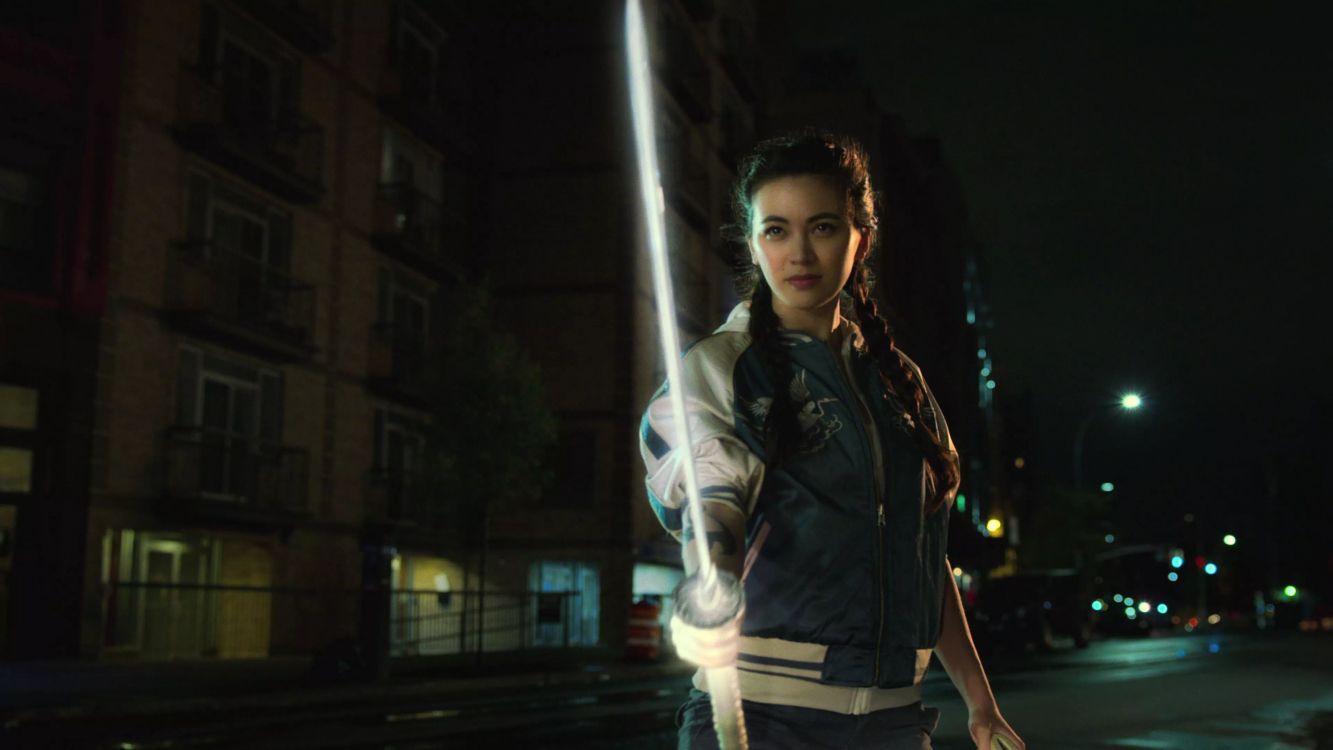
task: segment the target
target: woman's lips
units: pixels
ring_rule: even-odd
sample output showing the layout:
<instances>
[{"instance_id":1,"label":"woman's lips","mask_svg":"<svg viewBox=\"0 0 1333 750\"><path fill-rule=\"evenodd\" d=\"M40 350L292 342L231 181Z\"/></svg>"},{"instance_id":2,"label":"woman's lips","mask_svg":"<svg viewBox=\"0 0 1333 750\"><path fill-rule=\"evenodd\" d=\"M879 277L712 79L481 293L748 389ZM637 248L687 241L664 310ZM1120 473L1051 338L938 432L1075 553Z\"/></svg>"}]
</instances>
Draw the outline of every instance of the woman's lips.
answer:
<instances>
[{"instance_id":1,"label":"woman's lips","mask_svg":"<svg viewBox=\"0 0 1333 750\"><path fill-rule=\"evenodd\" d=\"M793 286L800 289L806 289L815 285L821 277L814 275L809 276L799 276L789 277L786 281Z\"/></svg>"}]
</instances>

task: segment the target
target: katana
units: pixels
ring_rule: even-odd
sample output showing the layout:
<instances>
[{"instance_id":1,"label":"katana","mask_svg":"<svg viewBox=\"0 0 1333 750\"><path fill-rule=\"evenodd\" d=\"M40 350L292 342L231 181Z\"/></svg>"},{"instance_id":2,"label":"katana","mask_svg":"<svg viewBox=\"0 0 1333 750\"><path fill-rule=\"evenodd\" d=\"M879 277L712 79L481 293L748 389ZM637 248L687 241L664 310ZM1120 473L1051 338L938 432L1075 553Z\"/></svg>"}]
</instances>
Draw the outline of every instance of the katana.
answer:
<instances>
[{"instance_id":1,"label":"katana","mask_svg":"<svg viewBox=\"0 0 1333 750\"><path fill-rule=\"evenodd\" d=\"M667 391L676 428L674 446L686 489L686 503L698 560L698 571L678 590L674 605L677 616L694 627L713 627L730 621L740 612L741 594L735 578L720 576L710 557L692 452L680 365L680 346L668 258L664 217L665 205L657 157L653 97L653 84L641 0L627 0L626 27L628 74L632 120L637 155L640 191L644 209L660 340L667 376ZM719 743L725 750L748 748L735 665L704 669Z\"/></svg>"}]
</instances>

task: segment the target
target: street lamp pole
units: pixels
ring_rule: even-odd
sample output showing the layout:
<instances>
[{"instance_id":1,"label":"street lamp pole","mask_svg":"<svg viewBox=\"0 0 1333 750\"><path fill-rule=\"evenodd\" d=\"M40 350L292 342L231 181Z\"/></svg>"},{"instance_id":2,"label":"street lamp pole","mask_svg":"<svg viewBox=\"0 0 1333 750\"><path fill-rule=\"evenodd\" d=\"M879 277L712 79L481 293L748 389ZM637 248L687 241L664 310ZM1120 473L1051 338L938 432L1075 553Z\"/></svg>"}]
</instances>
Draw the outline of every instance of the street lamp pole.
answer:
<instances>
[{"instance_id":1,"label":"street lamp pole","mask_svg":"<svg viewBox=\"0 0 1333 750\"><path fill-rule=\"evenodd\" d=\"M1092 411L1081 421L1076 430L1073 445L1073 477L1075 490L1082 490L1082 467L1083 447L1086 434L1091 424L1098 415L1105 412L1105 408ZM1126 410L1134 410L1140 408L1143 400L1136 393L1130 393L1121 397L1117 405Z\"/></svg>"},{"instance_id":2,"label":"street lamp pole","mask_svg":"<svg viewBox=\"0 0 1333 750\"><path fill-rule=\"evenodd\" d=\"M1076 430L1073 447L1074 472L1073 477L1075 490L1082 490L1082 459L1084 439L1088 429L1094 419L1102 410L1098 410L1090 413L1083 419Z\"/></svg>"}]
</instances>

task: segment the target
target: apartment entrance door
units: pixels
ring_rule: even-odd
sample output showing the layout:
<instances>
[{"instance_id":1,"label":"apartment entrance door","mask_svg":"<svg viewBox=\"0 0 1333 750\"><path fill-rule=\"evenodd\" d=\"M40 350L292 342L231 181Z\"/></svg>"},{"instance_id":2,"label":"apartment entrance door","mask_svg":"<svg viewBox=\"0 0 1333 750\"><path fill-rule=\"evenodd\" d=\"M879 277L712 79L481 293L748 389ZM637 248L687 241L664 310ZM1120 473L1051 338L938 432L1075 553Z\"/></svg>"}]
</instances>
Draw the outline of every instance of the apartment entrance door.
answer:
<instances>
[{"instance_id":1,"label":"apartment entrance door","mask_svg":"<svg viewBox=\"0 0 1333 750\"><path fill-rule=\"evenodd\" d=\"M147 584L142 592L139 639L142 657L164 659L201 657L210 648L214 640L212 631L212 592L199 587L209 582L210 552L207 542L202 543L157 537L146 537L140 553L141 580Z\"/></svg>"}]
</instances>

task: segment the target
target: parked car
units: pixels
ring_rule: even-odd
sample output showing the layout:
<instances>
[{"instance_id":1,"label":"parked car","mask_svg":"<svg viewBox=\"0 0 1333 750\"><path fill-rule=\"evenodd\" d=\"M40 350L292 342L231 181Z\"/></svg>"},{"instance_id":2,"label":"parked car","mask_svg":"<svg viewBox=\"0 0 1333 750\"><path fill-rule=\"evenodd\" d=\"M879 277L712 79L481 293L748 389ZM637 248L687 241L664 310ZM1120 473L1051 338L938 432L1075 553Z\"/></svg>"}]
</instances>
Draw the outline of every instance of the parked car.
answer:
<instances>
[{"instance_id":1,"label":"parked car","mask_svg":"<svg viewBox=\"0 0 1333 750\"><path fill-rule=\"evenodd\" d=\"M988 580L981 583L976 604L971 613L971 627L979 648L986 650L1024 650L1030 648L1045 650L1053 649L1061 637L1071 639L1075 648L1087 647L1091 631L1090 612L1079 576L1074 571L1054 570L1027 573Z\"/></svg>"}]
</instances>

